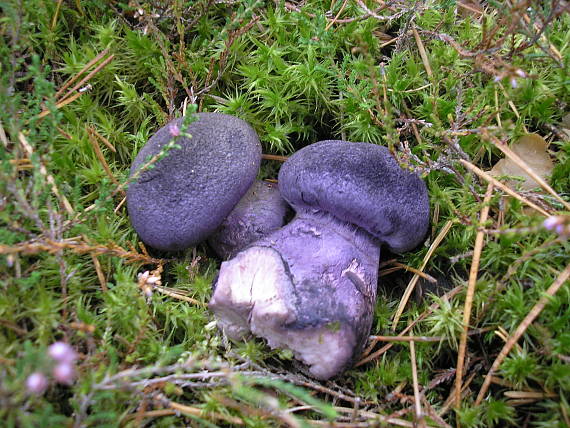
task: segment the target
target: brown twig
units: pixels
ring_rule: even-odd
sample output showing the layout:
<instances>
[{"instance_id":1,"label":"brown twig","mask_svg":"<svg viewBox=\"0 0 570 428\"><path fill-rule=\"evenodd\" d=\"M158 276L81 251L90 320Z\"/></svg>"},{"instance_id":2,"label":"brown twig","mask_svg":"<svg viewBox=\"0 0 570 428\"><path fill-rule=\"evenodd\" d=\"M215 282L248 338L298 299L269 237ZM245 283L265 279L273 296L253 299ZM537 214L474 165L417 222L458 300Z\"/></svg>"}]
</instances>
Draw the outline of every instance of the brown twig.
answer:
<instances>
[{"instance_id":1,"label":"brown twig","mask_svg":"<svg viewBox=\"0 0 570 428\"><path fill-rule=\"evenodd\" d=\"M106 254L116 256L122 258L128 263L141 262L147 264L160 264L165 262L165 260L157 259L130 251L128 251L117 245L112 243L107 245L89 245L83 242L63 241L56 241L49 239L44 239L40 241L25 242L13 245L0 245L0 254L35 254L39 252L57 253L62 250L69 250L77 254L86 254L99 255Z\"/></svg>"}]
</instances>

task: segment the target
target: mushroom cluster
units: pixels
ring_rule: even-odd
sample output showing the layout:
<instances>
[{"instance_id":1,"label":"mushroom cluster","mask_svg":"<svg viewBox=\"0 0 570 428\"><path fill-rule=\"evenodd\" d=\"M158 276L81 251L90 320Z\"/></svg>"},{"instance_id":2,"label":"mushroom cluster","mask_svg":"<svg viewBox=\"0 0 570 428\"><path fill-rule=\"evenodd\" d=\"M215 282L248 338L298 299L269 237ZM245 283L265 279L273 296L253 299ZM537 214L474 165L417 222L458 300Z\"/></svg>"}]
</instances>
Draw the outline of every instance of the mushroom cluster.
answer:
<instances>
[{"instance_id":1,"label":"mushroom cluster","mask_svg":"<svg viewBox=\"0 0 570 428\"><path fill-rule=\"evenodd\" d=\"M154 248L171 251L190 247L206 239L222 259L228 259L222 263L209 305L225 335L238 341L251 334L265 339L270 346L290 349L312 377L330 379L349 367L362 350L371 327L376 296L378 263L382 244L395 253L410 250L419 244L428 232L429 204L426 186L415 174L402 170L386 148L372 144L331 140L318 142L301 149L287 160L279 171L279 187L255 180L261 155L258 137L248 124L232 116L202 112L186 131L192 138L181 136L176 139L181 149L174 149L151 169L140 172L140 178L128 188L127 201L132 224L143 241ZM180 118L157 132L140 152L132 166L131 175L135 175L145 160L159 153L173 137L168 127L182 125ZM289 203L297 213L292 221L284 225Z\"/></svg>"},{"instance_id":2,"label":"mushroom cluster","mask_svg":"<svg viewBox=\"0 0 570 428\"><path fill-rule=\"evenodd\" d=\"M177 136L171 130L181 128L183 119L175 119L156 132L138 154L131 167L130 175L139 174L138 179L129 186L127 193L127 207L132 225L144 243L159 250L176 251L192 247L209 238L215 250L224 259L264 234L268 234L283 225L287 207L277 190L260 182L254 182L261 160L261 147L257 134L245 121L229 115L214 113L198 113L183 135ZM161 153L174 137L179 148L173 148L149 169L138 171L146 166L146 160Z\"/></svg>"}]
</instances>

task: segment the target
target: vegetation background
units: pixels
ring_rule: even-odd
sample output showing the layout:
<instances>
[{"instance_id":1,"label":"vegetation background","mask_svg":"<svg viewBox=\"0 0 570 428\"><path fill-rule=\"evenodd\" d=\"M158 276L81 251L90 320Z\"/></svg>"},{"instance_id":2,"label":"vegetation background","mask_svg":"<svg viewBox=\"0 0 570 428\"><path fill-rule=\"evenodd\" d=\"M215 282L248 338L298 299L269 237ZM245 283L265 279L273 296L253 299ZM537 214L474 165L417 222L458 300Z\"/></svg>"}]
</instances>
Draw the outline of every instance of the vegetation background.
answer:
<instances>
[{"instance_id":1,"label":"vegetation background","mask_svg":"<svg viewBox=\"0 0 570 428\"><path fill-rule=\"evenodd\" d=\"M366 427L381 424L403 426L570 426L570 243L570 132L564 118L570 108L570 13L566 0L308 0L304 1L218 0L183 1L3 0L0 21L0 414L3 426L312 426ZM195 110L224 112L247 120L258 132L266 154L284 156L320 139L363 141L389 146L402 165L421 174L428 184L432 208L432 231L424 246L402 256L383 254L380 292L370 346L359 365L334 381L320 383L298 374L287 352L271 350L259 340L230 344L220 336L207 309L211 281L220 263L205 246L170 255L145 249L130 226L123 200L131 161L153 132L171 119ZM513 158L508 145L527 132L544 137L554 166L548 186L525 190L512 183L511 196L485 173L502 157ZM54 362L45 352L56 340L70 343L77 353L74 378L58 382L51 374ZM260 177L276 178L280 162L275 157L264 161ZM48 385L30 385L30 374L46 374ZM552 232L542 226L546 215L550 218Z\"/></svg>"}]
</instances>

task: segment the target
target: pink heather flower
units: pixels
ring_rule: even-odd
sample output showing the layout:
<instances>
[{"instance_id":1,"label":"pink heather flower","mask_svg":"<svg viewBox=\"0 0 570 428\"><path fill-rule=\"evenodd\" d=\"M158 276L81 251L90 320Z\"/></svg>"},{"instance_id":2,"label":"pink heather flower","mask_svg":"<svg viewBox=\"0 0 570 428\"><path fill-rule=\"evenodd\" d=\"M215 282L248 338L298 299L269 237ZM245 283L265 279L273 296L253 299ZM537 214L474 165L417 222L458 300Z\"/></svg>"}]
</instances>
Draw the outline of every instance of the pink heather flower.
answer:
<instances>
[{"instance_id":1,"label":"pink heather flower","mask_svg":"<svg viewBox=\"0 0 570 428\"><path fill-rule=\"evenodd\" d=\"M547 218L546 218L543 223L543 227L548 230L553 230L557 227L556 226L560 224L560 218L556 216L551 216Z\"/></svg>"},{"instance_id":2,"label":"pink heather flower","mask_svg":"<svg viewBox=\"0 0 570 428\"><path fill-rule=\"evenodd\" d=\"M56 381L60 383L69 385L72 384L75 378L75 369L73 365L67 362L65 362L57 365L53 370L53 375Z\"/></svg>"},{"instance_id":3,"label":"pink heather flower","mask_svg":"<svg viewBox=\"0 0 570 428\"><path fill-rule=\"evenodd\" d=\"M77 354L73 348L68 344L64 342L58 341L49 346L48 351L48 355L55 360L60 363L73 363L77 358Z\"/></svg>"},{"instance_id":4,"label":"pink heather flower","mask_svg":"<svg viewBox=\"0 0 570 428\"><path fill-rule=\"evenodd\" d=\"M180 131L179 127L175 124L171 124L169 128L170 135L173 137L177 137L180 135Z\"/></svg>"},{"instance_id":5,"label":"pink heather flower","mask_svg":"<svg viewBox=\"0 0 570 428\"><path fill-rule=\"evenodd\" d=\"M26 380L26 387L28 392L32 394L42 395L48 387L48 380L44 374L40 372L33 372Z\"/></svg>"}]
</instances>

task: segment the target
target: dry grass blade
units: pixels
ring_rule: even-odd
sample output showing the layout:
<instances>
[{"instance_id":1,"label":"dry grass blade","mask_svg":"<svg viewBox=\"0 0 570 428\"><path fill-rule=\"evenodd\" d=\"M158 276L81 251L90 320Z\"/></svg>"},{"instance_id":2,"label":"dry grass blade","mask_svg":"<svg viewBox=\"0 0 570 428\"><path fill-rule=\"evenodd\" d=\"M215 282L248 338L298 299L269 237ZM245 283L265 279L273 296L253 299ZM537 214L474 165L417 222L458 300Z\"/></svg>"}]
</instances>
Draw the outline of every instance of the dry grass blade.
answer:
<instances>
[{"instance_id":1,"label":"dry grass blade","mask_svg":"<svg viewBox=\"0 0 570 428\"><path fill-rule=\"evenodd\" d=\"M415 344L413 340L410 343L410 355L412 372L412 376L414 396L414 406L417 426L421 428L426 426L422 410L419 387L418 383L417 366L415 348Z\"/></svg>"},{"instance_id":2,"label":"dry grass blade","mask_svg":"<svg viewBox=\"0 0 570 428\"><path fill-rule=\"evenodd\" d=\"M90 61L76 74L68 79L58 91L56 92L55 97L56 100L61 98L61 96L67 88L73 84L79 77L89 69L96 63L100 61L104 57L108 55L109 49L107 48Z\"/></svg>"},{"instance_id":3,"label":"dry grass blade","mask_svg":"<svg viewBox=\"0 0 570 428\"><path fill-rule=\"evenodd\" d=\"M274 155L266 154L262 154L262 159L269 160L276 160L281 162L285 162L288 158L287 156Z\"/></svg>"},{"instance_id":4,"label":"dry grass blade","mask_svg":"<svg viewBox=\"0 0 570 428\"><path fill-rule=\"evenodd\" d=\"M496 147L518 166L522 169L546 191L559 201L566 209L570 211L570 203L566 202L546 181L531 168L528 165L525 161L521 158L508 146L495 137L491 136L484 132L483 136L492 141Z\"/></svg>"},{"instance_id":5,"label":"dry grass blade","mask_svg":"<svg viewBox=\"0 0 570 428\"><path fill-rule=\"evenodd\" d=\"M481 403L487 392L493 376L509 353L529 326L537 318L548 302L568 279L570 276L570 263L564 269L519 325L513 334L509 338L507 342L503 347L485 378L484 382L477 396L475 403L477 406Z\"/></svg>"},{"instance_id":6,"label":"dry grass blade","mask_svg":"<svg viewBox=\"0 0 570 428\"><path fill-rule=\"evenodd\" d=\"M420 55L421 58L427 74L430 79L433 77L433 73L431 67L424 45L415 27L412 30Z\"/></svg>"},{"instance_id":7,"label":"dry grass blade","mask_svg":"<svg viewBox=\"0 0 570 428\"><path fill-rule=\"evenodd\" d=\"M86 128L88 134L88 138L93 148L98 159L110 180L118 187L120 184L113 174L102 152L94 133L90 132L89 127ZM121 189L120 192L123 196L127 196L126 195L125 191Z\"/></svg>"},{"instance_id":8,"label":"dry grass blade","mask_svg":"<svg viewBox=\"0 0 570 428\"><path fill-rule=\"evenodd\" d=\"M545 210L533 203L488 174L469 162L461 158L459 161L460 162L471 171L489 183L496 187L525 204L534 209L543 215L547 217L551 215Z\"/></svg>"},{"instance_id":9,"label":"dry grass blade","mask_svg":"<svg viewBox=\"0 0 570 428\"><path fill-rule=\"evenodd\" d=\"M379 272L379 276L381 277L402 269L411 272L432 283L437 283L436 279L430 275L425 273L420 270L398 262L393 260L388 263L382 265L385 266L390 264L395 267L384 269Z\"/></svg>"},{"instance_id":10,"label":"dry grass blade","mask_svg":"<svg viewBox=\"0 0 570 428\"><path fill-rule=\"evenodd\" d=\"M376 340L372 340L371 344L368 347L363 353L363 358L355 364L355 368L378 358L393 346L395 343L389 343L378 350L371 354L370 353L377 342ZM408 325L400 334L401 337L408 332L418 323L424 319L435 310L439 308L439 304L435 302L417 318ZM456 287L442 296L442 299L451 299L461 291L462 291L463 287Z\"/></svg>"},{"instance_id":11,"label":"dry grass blade","mask_svg":"<svg viewBox=\"0 0 570 428\"><path fill-rule=\"evenodd\" d=\"M481 254L484 243L485 231L481 229L477 233L475 241L473 257L469 275L468 285L463 314L463 330L461 335L458 353L457 362L455 397L455 406L459 407L461 400L461 383L462 383L469 326L471 315L472 307L479 267ZM490 208L489 204L493 193L493 185L489 184L485 195L479 221L480 225L483 226L487 220Z\"/></svg>"},{"instance_id":12,"label":"dry grass blade","mask_svg":"<svg viewBox=\"0 0 570 428\"><path fill-rule=\"evenodd\" d=\"M392 323L392 331L395 331L400 318L418 281L420 276L415 274L408 285L401 299ZM433 254L445 237L453 225L454 221L450 219L444 226L438 235L432 243L425 257L419 270L423 271L427 265Z\"/></svg>"},{"instance_id":13,"label":"dry grass blade","mask_svg":"<svg viewBox=\"0 0 570 428\"><path fill-rule=\"evenodd\" d=\"M232 425L243 425L244 421L240 418L215 412L206 412L200 408L192 407L188 406L168 400L166 406L175 411L175 414L182 414L190 416L202 418L208 420L221 420L229 423ZM133 417L137 417L134 414Z\"/></svg>"},{"instance_id":14,"label":"dry grass blade","mask_svg":"<svg viewBox=\"0 0 570 428\"><path fill-rule=\"evenodd\" d=\"M341 13L342 13L346 6L348 0L344 0L343 5L342 3L341 7L336 15L333 20L329 21L329 22L325 28L325 31L328 31L335 23L338 19Z\"/></svg>"},{"instance_id":15,"label":"dry grass blade","mask_svg":"<svg viewBox=\"0 0 570 428\"><path fill-rule=\"evenodd\" d=\"M318 426L337 427L358 427L362 426L364 427L377 426L376 424L372 425L369 423L375 421L381 424L388 424L391 426L400 426L412 428L416 426L413 422L408 421L394 417L382 415L371 411L359 410L358 415L363 418L366 418L368 421L364 423L349 422L345 423L341 423L337 422L333 423L329 421L312 421L310 423ZM340 413L351 414L354 412L354 408L340 407L335 406L334 409Z\"/></svg>"},{"instance_id":16,"label":"dry grass blade","mask_svg":"<svg viewBox=\"0 0 570 428\"><path fill-rule=\"evenodd\" d=\"M445 415L450 409L453 405L455 400L454 401L455 393L455 383L451 392L451 393L440 410L438 415L441 417ZM462 398L466 397L469 391L468 388L478 373L475 372L470 375L462 386L461 393Z\"/></svg>"},{"instance_id":17,"label":"dry grass blade","mask_svg":"<svg viewBox=\"0 0 570 428\"><path fill-rule=\"evenodd\" d=\"M547 398L556 398L559 396L554 393L543 392L537 391L504 391L504 395L509 398L520 399L533 399L537 400Z\"/></svg>"},{"instance_id":18,"label":"dry grass blade","mask_svg":"<svg viewBox=\"0 0 570 428\"><path fill-rule=\"evenodd\" d=\"M155 285L152 290L155 290L170 297L190 303L201 306L206 306L206 304L198 300L191 298L169 288Z\"/></svg>"},{"instance_id":19,"label":"dry grass blade","mask_svg":"<svg viewBox=\"0 0 570 428\"><path fill-rule=\"evenodd\" d=\"M382 336L375 335L369 337L370 340L388 342L439 342L445 340L445 338L441 336L436 337L422 336Z\"/></svg>"},{"instance_id":20,"label":"dry grass blade","mask_svg":"<svg viewBox=\"0 0 570 428\"><path fill-rule=\"evenodd\" d=\"M480 16L484 15L484 12L468 4L462 3L464 2L457 1L457 6L466 10L476 15Z\"/></svg>"},{"instance_id":21,"label":"dry grass blade","mask_svg":"<svg viewBox=\"0 0 570 428\"><path fill-rule=\"evenodd\" d=\"M71 96L61 101L56 104L56 109L59 109L65 106L78 99L84 92L77 92ZM40 119L45 117L52 113L51 112L50 110L45 110L38 114L37 118Z\"/></svg>"},{"instance_id":22,"label":"dry grass blade","mask_svg":"<svg viewBox=\"0 0 570 428\"><path fill-rule=\"evenodd\" d=\"M110 55L110 56L106 58L94 69L89 73L74 86L62 97L64 103L68 97L72 96L73 93L79 89L96 74L113 60L114 55Z\"/></svg>"},{"instance_id":23,"label":"dry grass blade","mask_svg":"<svg viewBox=\"0 0 570 428\"><path fill-rule=\"evenodd\" d=\"M99 281L101 286L102 291L104 292L108 291L108 290L105 277L101 267L101 265L96 255L91 254L92 259L96 272Z\"/></svg>"},{"instance_id":24,"label":"dry grass blade","mask_svg":"<svg viewBox=\"0 0 570 428\"><path fill-rule=\"evenodd\" d=\"M96 137L104 143L111 151L115 153L117 152L116 148L112 145L110 141L99 133L97 131L94 127L88 127L88 132L90 132Z\"/></svg>"},{"instance_id":25,"label":"dry grass blade","mask_svg":"<svg viewBox=\"0 0 570 428\"><path fill-rule=\"evenodd\" d=\"M62 3L63 3L63 0L58 0L57 3L53 18L52 17L51 27L50 27L52 31L55 29L59 15Z\"/></svg>"}]
</instances>

